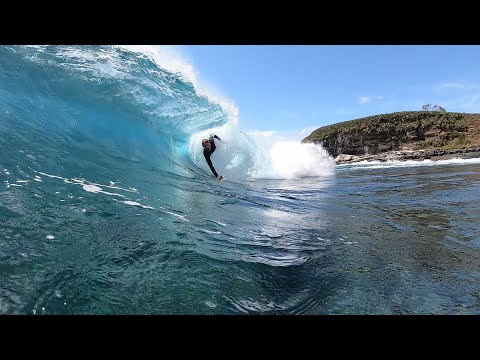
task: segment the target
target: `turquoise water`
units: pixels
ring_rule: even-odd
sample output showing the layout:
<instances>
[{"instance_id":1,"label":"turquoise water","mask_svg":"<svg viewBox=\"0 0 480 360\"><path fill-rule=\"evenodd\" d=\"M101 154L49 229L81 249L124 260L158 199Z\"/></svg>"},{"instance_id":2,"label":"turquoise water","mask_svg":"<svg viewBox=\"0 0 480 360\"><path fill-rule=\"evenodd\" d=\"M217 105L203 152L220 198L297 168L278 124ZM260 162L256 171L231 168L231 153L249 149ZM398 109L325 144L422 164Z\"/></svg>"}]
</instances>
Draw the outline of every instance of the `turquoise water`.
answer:
<instances>
[{"instance_id":1,"label":"turquoise water","mask_svg":"<svg viewBox=\"0 0 480 360\"><path fill-rule=\"evenodd\" d=\"M480 314L480 205L480 162L474 159L335 166L323 150L302 145L275 145L269 150L235 126L235 119L225 106L200 93L189 80L164 68L148 55L117 47L86 46L0 47L0 314ZM215 182L201 154L200 138L213 132L222 138L212 159L219 174L225 175L228 181ZM293 148L300 159L293 163L288 150Z\"/></svg>"}]
</instances>

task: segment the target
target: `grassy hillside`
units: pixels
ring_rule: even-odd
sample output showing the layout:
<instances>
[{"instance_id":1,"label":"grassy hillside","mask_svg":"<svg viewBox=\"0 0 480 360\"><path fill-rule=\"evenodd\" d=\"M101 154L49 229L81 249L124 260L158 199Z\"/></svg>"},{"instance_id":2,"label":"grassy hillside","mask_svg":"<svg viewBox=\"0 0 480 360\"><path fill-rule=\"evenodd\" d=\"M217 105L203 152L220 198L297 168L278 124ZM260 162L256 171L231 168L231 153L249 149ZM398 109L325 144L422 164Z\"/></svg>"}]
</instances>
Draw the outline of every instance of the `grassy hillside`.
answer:
<instances>
[{"instance_id":1,"label":"grassy hillside","mask_svg":"<svg viewBox=\"0 0 480 360\"><path fill-rule=\"evenodd\" d=\"M319 128L306 137L302 142L310 142L321 143L332 156L336 156L341 153L354 155L367 154L374 154L392 150L444 150L459 149L480 146L480 114L456 113L446 113L430 111L411 111L377 115L339 123Z\"/></svg>"}]
</instances>

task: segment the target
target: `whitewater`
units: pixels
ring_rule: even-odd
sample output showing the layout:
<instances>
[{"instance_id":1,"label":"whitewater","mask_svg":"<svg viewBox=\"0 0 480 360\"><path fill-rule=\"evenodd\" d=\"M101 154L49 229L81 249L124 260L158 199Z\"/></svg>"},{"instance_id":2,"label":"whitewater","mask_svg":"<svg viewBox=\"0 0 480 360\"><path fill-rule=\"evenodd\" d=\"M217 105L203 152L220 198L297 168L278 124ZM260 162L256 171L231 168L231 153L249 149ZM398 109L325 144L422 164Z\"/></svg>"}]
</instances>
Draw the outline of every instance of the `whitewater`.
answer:
<instances>
[{"instance_id":1,"label":"whitewater","mask_svg":"<svg viewBox=\"0 0 480 360\"><path fill-rule=\"evenodd\" d=\"M0 314L330 314L479 313L479 270L480 208L476 200L480 194L480 163L474 159L431 162L362 163L338 166L321 146L287 139L262 139L241 129L241 111L232 101L201 87L194 68L168 48L141 46L0 46ZM221 138L211 159L218 173L228 180L216 182L203 157L201 139L215 134Z\"/></svg>"}]
</instances>

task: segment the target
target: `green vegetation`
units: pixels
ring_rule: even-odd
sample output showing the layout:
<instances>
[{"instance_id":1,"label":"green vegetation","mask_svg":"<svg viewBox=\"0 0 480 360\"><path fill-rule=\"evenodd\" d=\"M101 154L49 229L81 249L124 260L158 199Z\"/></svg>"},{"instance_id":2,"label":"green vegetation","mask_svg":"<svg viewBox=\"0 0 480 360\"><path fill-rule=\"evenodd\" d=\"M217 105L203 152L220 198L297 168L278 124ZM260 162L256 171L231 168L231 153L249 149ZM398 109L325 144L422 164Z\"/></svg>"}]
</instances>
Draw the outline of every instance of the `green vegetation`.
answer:
<instances>
[{"instance_id":1,"label":"green vegetation","mask_svg":"<svg viewBox=\"0 0 480 360\"><path fill-rule=\"evenodd\" d=\"M480 114L456 113L440 111L411 111L377 115L339 123L319 128L301 141L322 143L327 150L335 157L339 152L348 154L377 153L384 151L408 148L412 150L429 149L440 149L444 150L474 146L480 146Z\"/></svg>"}]
</instances>

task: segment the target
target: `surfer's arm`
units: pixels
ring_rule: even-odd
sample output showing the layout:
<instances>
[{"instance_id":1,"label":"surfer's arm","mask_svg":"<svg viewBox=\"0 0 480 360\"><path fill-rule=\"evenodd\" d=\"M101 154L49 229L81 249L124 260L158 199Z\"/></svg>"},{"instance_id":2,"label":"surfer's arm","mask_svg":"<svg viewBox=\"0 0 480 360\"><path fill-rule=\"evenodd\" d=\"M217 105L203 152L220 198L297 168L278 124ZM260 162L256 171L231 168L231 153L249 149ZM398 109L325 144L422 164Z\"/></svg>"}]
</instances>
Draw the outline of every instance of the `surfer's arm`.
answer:
<instances>
[{"instance_id":1,"label":"surfer's arm","mask_svg":"<svg viewBox=\"0 0 480 360\"><path fill-rule=\"evenodd\" d=\"M210 143L214 144L214 139L216 139L220 141L221 141L221 138L216 135L210 135L209 139Z\"/></svg>"},{"instance_id":2,"label":"surfer's arm","mask_svg":"<svg viewBox=\"0 0 480 360\"><path fill-rule=\"evenodd\" d=\"M210 158L210 155L205 152L204 153L204 154L206 161L215 177L217 178L219 177L214 167Z\"/></svg>"},{"instance_id":3,"label":"surfer's arm","mask_svg":"<svg viewBox=\"0 0 480 360\"><path fill-rule=\"evenodd\" d=\"M210 136L209 141L211 145L211 149L210 154L214 152L216 149L216 145L214 141L214 137L216 137L216 135L214 136Z\"/></svg>"}]
</instances>

